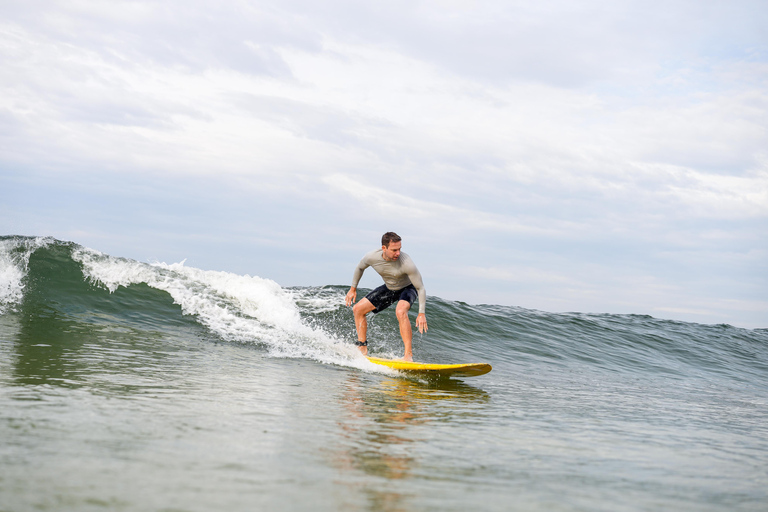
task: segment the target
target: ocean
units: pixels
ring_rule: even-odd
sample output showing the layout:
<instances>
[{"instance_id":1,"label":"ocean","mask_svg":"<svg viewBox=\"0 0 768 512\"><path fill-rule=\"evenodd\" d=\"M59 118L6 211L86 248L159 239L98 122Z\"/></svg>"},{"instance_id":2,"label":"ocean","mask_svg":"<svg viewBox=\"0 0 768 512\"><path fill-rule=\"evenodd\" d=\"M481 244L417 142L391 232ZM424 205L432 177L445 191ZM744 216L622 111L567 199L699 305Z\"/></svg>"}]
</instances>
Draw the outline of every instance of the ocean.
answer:
<instances>
[{"instance_id":1,"label":"ocean","mask_svg":"<svg viewBox=\"0 0 768 512\"><path fill-rule=\"evenodd\" d=\"M50 238L0 236L0 511L246 511L261 510L365 511L768 511L768 330L670 321L642 315L555 313L498 305L470 304L428 296L429 333L414 335L414 359L429 362L489 362L493 372L469 379L434 380L413 378L370 364L357 353L351 309L343 305L347 285L285 288L268 279L172 264L139 262ZM373 318L368 332L372 356L399 357L403 351L393 310Z\"/></svg>"}]
</instances>

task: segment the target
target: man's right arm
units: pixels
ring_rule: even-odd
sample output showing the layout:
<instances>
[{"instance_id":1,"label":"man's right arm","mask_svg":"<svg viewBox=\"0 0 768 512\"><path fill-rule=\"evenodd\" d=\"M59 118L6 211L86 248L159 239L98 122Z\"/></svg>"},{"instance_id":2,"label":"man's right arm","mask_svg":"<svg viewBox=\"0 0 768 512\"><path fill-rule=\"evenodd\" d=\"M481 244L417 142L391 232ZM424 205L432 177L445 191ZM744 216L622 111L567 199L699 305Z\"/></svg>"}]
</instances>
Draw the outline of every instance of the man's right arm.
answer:
<instances>
[{"instance_id":1,"label":"man's right arm","mask_svg":"<svg viewBox=\"0 0 768 512\"><path fill-rule=\"evenodd\" d=\"M352 283L351 287L356 289L359 282L362 277L364 270L370 265L364 260L366 260L365 256L358 264L355 269L353 275Z\"/></svg>"},{"instance_id":2,"label":"man's right arm","mask_svg":"<svg viewBox=\"0 0 768 512\"><path fill-rule=\"evenodd\" d=\"M349 306L353 304L356 300L356 295L357 286L362 276L364 271L369 265L366 261L366 257L364 257L358 264L354 271L353 276L352 284L349 291L347 293L345 300L346 305Z\"/></svg>"},{"instance_id":3,"label":"man's right arm","mask_svg":"<svg viewBox=\"0 0 768 512\"><path fill-rule=\"evenodd\" d=\"M356 300L356 287L350 287L350 289L347 293L345 300L346 305L349 306L353 304Z\"/></svg>"}]
</instances>

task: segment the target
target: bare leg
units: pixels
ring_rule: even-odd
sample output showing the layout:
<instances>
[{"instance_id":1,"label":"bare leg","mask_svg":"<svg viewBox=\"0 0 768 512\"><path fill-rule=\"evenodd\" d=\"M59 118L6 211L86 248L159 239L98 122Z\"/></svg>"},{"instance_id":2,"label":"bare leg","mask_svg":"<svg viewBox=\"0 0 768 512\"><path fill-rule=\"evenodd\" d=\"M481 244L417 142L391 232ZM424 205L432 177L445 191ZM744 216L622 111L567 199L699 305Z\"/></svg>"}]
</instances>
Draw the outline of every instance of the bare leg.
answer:
<instances>
[{"instance_id":1,"label":"bare leg","mask_svg":"<svg viewBox=\"0 0 768 512\"><path fill-rule=\"evenodd\" d=\"M397 305L396 314L399 324L400 332L404 345L404 355L403 359L407 361L413 361L412 350L412 329L408 315L411 305L408 301L400 300Z\"/></svg>"},{"instance_id":2,"label":"bare leg","mask_svg":"<svg viewBox=\"0 0 768 512\"><path fill-rule=\"evenodd\" d=\"M375 309L375 307L368 299L364 298L353 306L353 313L358 337L358 341L363 342L367 341L367 322L366 315ZM366 346L359 347L359 349L363 355L367 355L368 351Z\"/></svg>"}]
</instances>

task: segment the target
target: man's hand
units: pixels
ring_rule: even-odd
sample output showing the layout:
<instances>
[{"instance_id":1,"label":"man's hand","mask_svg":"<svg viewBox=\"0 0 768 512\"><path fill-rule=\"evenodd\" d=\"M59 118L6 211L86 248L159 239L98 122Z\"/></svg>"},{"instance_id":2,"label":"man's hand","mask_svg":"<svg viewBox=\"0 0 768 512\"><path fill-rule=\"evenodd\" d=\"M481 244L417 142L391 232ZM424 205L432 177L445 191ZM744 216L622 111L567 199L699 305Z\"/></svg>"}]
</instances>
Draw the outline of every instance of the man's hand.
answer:
<instances>
[{"instance_id":1,"label":"man's hand","mask_svg":"<svg viewBox=\"0 0 768 512\"><path fill-rule=\"evenodd\" d=\"M356 300L356 288L352 286L346 295L346 297L345 301L347 306L351 306Z\"/></svg>"},{"instance_id":2,"label":"man's hand","mask_svg":"<svg viewBox=\"0 0 768 512\"><path fill-rule=\"evenodd\" d=\"M426 315L423 313L419 313L416 320L416 325L420 333L425 333L428 329Z\"/></svg>"}]
</instances>

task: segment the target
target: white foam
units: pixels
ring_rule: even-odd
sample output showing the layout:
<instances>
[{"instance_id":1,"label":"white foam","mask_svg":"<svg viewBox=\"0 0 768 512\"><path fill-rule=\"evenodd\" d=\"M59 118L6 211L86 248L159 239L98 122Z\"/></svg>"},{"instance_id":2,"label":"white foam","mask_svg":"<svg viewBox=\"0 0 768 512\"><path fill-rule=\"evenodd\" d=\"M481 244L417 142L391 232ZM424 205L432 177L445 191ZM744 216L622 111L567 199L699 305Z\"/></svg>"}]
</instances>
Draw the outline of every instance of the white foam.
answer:
<instances>
[{"instance_id":1,"label":"white foam","mask_svg":"<svg viewBox=\"0 0 768 512\"><path fill-rule=\"evenodd\" d=\"M319 313L335 311L344 300L344 294L340 295L338 291L324 288L301 288L292 290L293 295L296 302L303 310L308 311L315 314Z\"/></svg>"},{"instance_id":2,"label":"white foam","mask_svg":"<svg viewBox=\"0 0 768 512\"><path fill-rule=\"evenodd\" d=\"M24 278L27 274L30 257L34 251L53 242L52 238L11 238L0 241L0 315L12 310L23 300Z\"/></svg>"},{"instance_id":3,"label":"white foam","mask_svg":"<svg viewBox=\"0 0 768 512\"><path fill-rule=\"evenodd\" d=\"M85 276L93 282L107 288L110 292L134 284L143 283L151 287L168 292L185 314L194 315L198 321L225 340L265 345L270 354L277 357L305 357L328 363L355 367L368 371L377 371L351 344L342 342L320 329L303 324L296 301L307 302L307 295L301 291L284 289L274 281L255 276L241 275L219 271L209 271L185 266L184 262L171 264L161 263L147 264L128 259L112 257L91 249L82 248L73 252L73 258L82 263ZM314 300L313 305L319 308L330 307L330 297Z\"/></svg>"}]
</instances>

